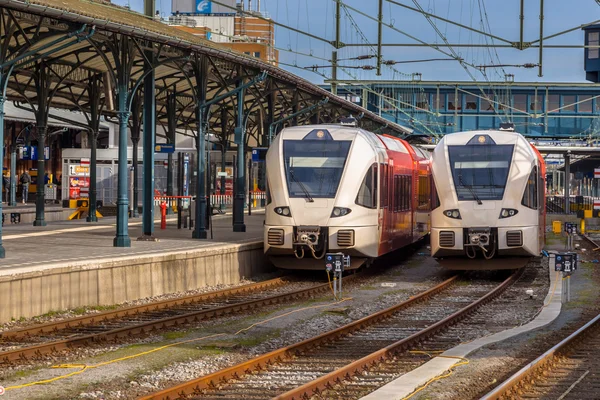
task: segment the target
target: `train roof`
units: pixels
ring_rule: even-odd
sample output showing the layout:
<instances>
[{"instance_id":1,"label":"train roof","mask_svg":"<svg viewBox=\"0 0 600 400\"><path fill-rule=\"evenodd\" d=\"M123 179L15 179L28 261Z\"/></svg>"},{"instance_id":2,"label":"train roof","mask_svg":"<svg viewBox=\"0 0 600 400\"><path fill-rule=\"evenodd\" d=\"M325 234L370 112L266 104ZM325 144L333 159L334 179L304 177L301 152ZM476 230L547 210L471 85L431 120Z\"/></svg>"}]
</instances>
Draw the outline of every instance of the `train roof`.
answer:
<instances>
[{"instance_id":1,"label":"train roof","mask_svg":"<svg viewBox=\"0 0 600 400\"><path fill-rule=\"evenodd\" d=\"M332 133L338 133L342 132L349 135L362 135L374 146L392 151L408 153L419 158L423 156L421 152L417 152L412 146L405 141L399 138L387 135L382 135L371 132L358 127L329 124L325 125L307 125L288 127L282 130L281 134L297 136L299 139L301 134L304 137L314 131L328 131Z\"/></svg>"},{"instance_id":2,"label":"train roof","mask_svg":"<svg viewBox=\"0 0 600 400\"><path fill-rule=\"evenodd\" d=\"M445 135L435 148L434 151L440 146L454 145L481 144L485 144L491 139L492 143L498 145L507 144L511 144L530 152L530 156L538 158L543 163L543 159L538 150L524 137L520 133L511 131L489 130L480 130L474 131L458 132Z\"/></svg>"}]
</instances>

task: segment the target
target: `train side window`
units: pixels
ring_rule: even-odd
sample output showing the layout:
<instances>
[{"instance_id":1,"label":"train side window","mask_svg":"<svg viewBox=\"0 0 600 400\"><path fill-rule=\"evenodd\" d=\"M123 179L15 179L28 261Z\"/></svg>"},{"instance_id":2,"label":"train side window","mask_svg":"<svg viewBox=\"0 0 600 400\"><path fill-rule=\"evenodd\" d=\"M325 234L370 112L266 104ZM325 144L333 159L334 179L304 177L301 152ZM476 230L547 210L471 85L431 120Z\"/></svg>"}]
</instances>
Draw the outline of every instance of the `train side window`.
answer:
<instances>
[{"instance_id":1,"label":"train side window","mask_svg":"<svg viewBox=\"0 0 600 400\"><path fill-rule=\"evenodd\" d=\"M400 176L396 175L395 177L394 175L394 186L393 184L394 190L393 197L394 205L393 212L398 212L400 208L400 180Z\"/></svg>"},{"instance_id":2,"label":"train side window","mask_svg":"<svg viewBox=\"0 0 600 400\"><path fill-rule=\"evenodd\" d=\"M381 175L380 173L381 180L380 189L381 187L380 193L381 191L381 198L380 203L382 208L387 208L388 204L388 187L387 182L388 170L388 166L385 164L380 164L381 170Z\"/></svg>"},{"instance_id":3,"label":"train side window","mask_svg":"<svg viewBox=\"0 0 600 400\"><path fill-rule=\"evenodd\" d=\"M411 176L406 176L406 197L405 195L406 201L406 205L405 210L409 211L411 209L412 191L412 181Z\"/></svg>"},{"instance_id":4,"label":"train side window","mask_svg":"<svg viewBox=\"0 0 600 400\"><path fill-rule=\"evenodd\" d=\"M427 209L429 201L429 177L425 176L418 176L418 209Z\"/></svg>"},{"instance_id":5,"label":"train side window","mask_svg":"<svg viewBox=\"0 0 600 400\"><path fill-rule=\"evenodd\" d=\"M441 205L440 202L439 196L437 192L437 189L433 178L432 176L430 180L431 184L431 199L432 203L431 208L433 210L437 208Z\"/></svg>"},{"instance_id":6,"label":"train side window","mask_svg":"<svg viewBox=\"0 0 600 400\"><path fill-rule=\"evenodd\" d=\"M367 172L359 190L355 203L358 205L369 208L377 208L378 175L377 171L378 165L374 163Z\"/></svg>"},{"instance_id":7,"label":"train side window","mask_svg":"<svg viewBox=\"0 0 600 400\"><path fill-rule=\"evenodd\" d=\"M528 178L522 200L522 205L529 208L534 209L538 209L538 185L537 166L534 166Z\"/></svg>"},{"instance_id":8,"label":"train side window","mask_svg":"<svg viewBox=\"0 0 600 400\"><path fill-rule=\"evenodd\" d=\"M271 198L271 194L269 186L268 181L267 181L265 189L266 203L267 205L271 203L272 199Z\"/></svg>"}]
</instances>

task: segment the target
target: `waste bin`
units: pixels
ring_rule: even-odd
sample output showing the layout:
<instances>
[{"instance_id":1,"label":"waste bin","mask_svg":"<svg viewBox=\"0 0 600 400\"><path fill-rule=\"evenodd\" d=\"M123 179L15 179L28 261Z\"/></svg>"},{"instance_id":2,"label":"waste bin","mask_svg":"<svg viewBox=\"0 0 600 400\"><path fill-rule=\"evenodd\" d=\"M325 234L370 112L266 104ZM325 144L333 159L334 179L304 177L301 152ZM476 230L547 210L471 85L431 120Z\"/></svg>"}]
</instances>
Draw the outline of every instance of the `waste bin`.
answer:
<instances>
[{"instance_id":1,"label":"waste bin","mask_svg":"<svg viewBox=\"0 0 600 400\"><path fill-rule=\"evenodd\" d=\"M561 234L562 230L562 222L560 221L553 221L552 225L553 229L553 233L556 234Z\"/></svg>"}]
</instances>

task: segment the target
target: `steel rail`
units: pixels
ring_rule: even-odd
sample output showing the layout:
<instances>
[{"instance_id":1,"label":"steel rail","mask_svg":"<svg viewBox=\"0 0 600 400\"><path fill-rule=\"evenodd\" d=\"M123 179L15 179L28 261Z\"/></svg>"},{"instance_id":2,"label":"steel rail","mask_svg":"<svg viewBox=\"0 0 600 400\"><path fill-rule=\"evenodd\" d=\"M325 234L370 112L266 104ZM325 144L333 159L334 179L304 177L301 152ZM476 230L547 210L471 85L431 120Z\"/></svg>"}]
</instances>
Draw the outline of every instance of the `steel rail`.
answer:
<instances>
[{"instance_id":1,"label":"steel rail","mask_svg":"<svg viewBox=\"0 0 600 400\"><path fill-rule=\"evenodd\" d=\"M451 325L458 322L483 305L492 300L499 295L520 276L523 271L523 267L514 273L496 288L479 299L460 310L430 326L410 336L366 356L332 372L276 397L277 400L291 399L295 400L309 398L326 390L330 389L348 379L352 379L353 376L361 374L366 371L372 366L384 362L394 356L394 354L407 350L416 343L423 341Z\"/></svg>"},{"instance_id":2,"label":"steel rail","mask_svg":"<svg viewBox=\"0 0 600 400\"><path fill-rule=\"evenodd\" d=\"M577 345L580 341L584 339L591 330L600 325L600 313L589 322L540 356L532 362L524 367L493 390L481 398L481 400L490 400L503 398L503 396L509 396L522 385L527 378L541 371L546 368L551 368L554 360L557 357L562 353L568 351L570 347Z\"/></svg>"},{"instance_id":3,"label":"steel rail","mask_svg":"<svg viewBox=\"0 0 600 400\"><path fill-rule=\"evenodd\" d=\"M99 313L70 318L6 331L0 332L0 345L2 341L23 339L28 337L51 333L66 329L82 327L93 324L130 316L137 316L143 313L167 309L172 307L214 300L225 297L243 294L279 286L287 282L285 278L281 277L261 282L248 284L237 287L171 299L106 311Z\"/></svg>"},{"instance_id":4,"label":"steel rail","mask_svg":"<svg viewBox=\"0 0 600 400\"><path fill-rule=\"evenodd\" d=\"M437 285L403 302L353 322L344 326L292 345L273 351L236 365L158 392L142 398L141 400L152 400L157 399L170 400L189 395L197 394L206 389L213 389L231 379L239 379L241 376L265 369L270 365L292 357L298 353L315 348L366 327L389 317L398 311L413 305L430 297L451 286L457 280L458 274Z\"/></svg>"},{"instance_id":5,"label":"steel rail","mask_svg":"<svg viewBox=\"0 0 600 400\"><path fill-rule=\"evenodd\" d=\"M62 350L66 350L91 344L112 341L138 335L142 335L157 331L207 319L254 309L260 307L308 297L329 289L329 283L324 283L307 288L257 299L183 314L140 323L134 325L86 335L24 347L8 351L0 352L0 362L8 363L19 360L26 360L30 358L37 358L45 354L54 353ZM352 279L356 274L345 279Z\"/></svg>"}]
</instances>

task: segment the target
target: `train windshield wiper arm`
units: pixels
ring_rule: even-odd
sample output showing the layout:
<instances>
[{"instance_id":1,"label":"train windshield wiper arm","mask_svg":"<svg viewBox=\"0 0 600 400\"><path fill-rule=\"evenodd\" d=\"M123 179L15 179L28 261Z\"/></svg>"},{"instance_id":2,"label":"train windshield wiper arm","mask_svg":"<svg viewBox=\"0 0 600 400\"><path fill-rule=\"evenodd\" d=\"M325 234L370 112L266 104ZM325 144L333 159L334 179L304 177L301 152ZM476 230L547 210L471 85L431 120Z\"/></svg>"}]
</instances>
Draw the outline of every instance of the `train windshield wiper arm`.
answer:
<instances>
[{"instance_id":1,"label":"train windshield wiper arm","mask_svg":"<svg viewBox=\"0 0 600 400\"><path fill-rule=\"evenodd\" d=\"M459 175L459 181L460 185L468 189L474 198L480 206L482 203L482 202L473 189L471 185L469 185L465 184L462 178L462 175Z\"/></svg>"},{"instance_id":2,"label":"train windshield wiper arm","mask_svg":"<svg viewBox=\"0 0 600 400\"><path fill-rule=\"evenodd\" d=\"M295 176L292 169L290 167L289 172L290 176L294 182L296 182L301 189L303 191L308 202L314 202L314 200L307 189L306 188L301 181L298 180Z\"/></svg>"}]
</instances>

